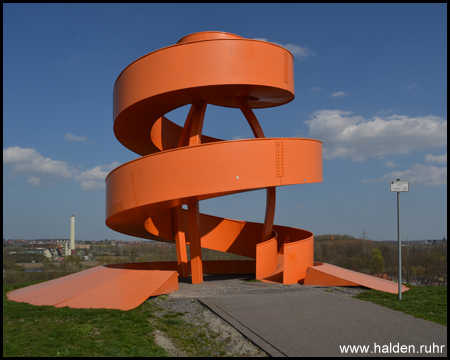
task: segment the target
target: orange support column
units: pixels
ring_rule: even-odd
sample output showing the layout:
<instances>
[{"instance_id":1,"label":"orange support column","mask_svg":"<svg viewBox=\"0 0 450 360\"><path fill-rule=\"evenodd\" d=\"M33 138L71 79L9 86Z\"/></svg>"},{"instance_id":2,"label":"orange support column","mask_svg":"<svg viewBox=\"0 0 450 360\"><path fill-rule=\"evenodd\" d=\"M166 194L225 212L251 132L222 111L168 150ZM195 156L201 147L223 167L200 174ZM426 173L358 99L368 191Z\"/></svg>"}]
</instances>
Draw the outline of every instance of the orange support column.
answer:
<instances>
[{"instance_id":1,"label":"orange support column","mask_svg":"<svg viewBox=\"0 0 450 360\"><path fill-rule=\"evenodd\" d=\"M190 133L191 123L195 110L195 106L193 105L192 104L188 114L183 128L180 137L178 145L178 147L182 147L190 145L189 144L189 137Z\"/></svg>"},{"instance_id":2,"label":"orange support column","mask_svg":"<svg viewBox=\"0 0 450 360\"><path fill-rule=\"evenodd\" d=\"M189 275L188 266L185 235L185 230L183 226L182 219L182 209L181 205L173 208L173 217L175 238L176 246L177 258L178 272L180 277L186 277Z\"/></svg>"},{"instance_id":3,"label":"orange support column","mask_svg":"<svg viewBox=\"0 0 450 360\"><path fill-rule=\"evenodd\" d=\"M256 117L247 102L243 97L236 96L234 99L238 105L240 109L246 118L250 126L255 137L256 138L265 138L264 132L263 131Z\"/></svg>"},{"instance_id":4,"label":"orange support column","mask_svg":"<svg viewBox=\"0 0 450 360\"><path fill-rule=\"evenodd\" d=\"M190 128L189 135L189 146L201 144L202 130L207 102L202 100L199 104L193 104L195 108L192 114L190 113L188 116L189 123L187 124Z\"/></svg>"},{"instance_id":5,"label":"orange support column","mask_svg":"<svg viewBox=\"0 0 450 360\"><path fill-rule=\"evenodd\" d=\"M274 219L275 212L276 198L276 187L270 187L266 189L266 209L264 225L263 229L263 233L261 243L271 239L272 235Z\"/></svg>"},{"instance_id":6,"label":"orange support column","mask_svg":"<svg viewBox=\"0 0 450 360\"><path fill-rule=\"evenodd\" d=\"M198 284L203 283L203 271L201 251L201 243L199 229L199 204L197 200L195 202L188 204L189 235L190 247L191 260L191 264L192 284Z\"/></svg>"},{"instance_id":7,"label":"orange support column","mask_svg":"<svg viewBox=\"0 0 450 360\"><path fill-rule=\"evenodd\" d=\"M261 243L266 241L270 239L272 234L275 211L275 203L276 191L275 187L270 187L266 189L266 207L265 218L262 236ZM248 103L243 97L239 96L235 96L234 99L237 104L247 120L251 128L255 138L265 138L264 133L254 113Z\"/></svg>"},{"instance_id":8,"label":"orange support column","mask_svg":"<svg viewBox=\"0 0 450 360\"><path fill-rule=\"evenodd\" d=\"M189 237L191 260L191 266L192 284L198 284L203 283L203 270L201 252L201 242L199 228L200 228L199 213L199 201L195 201L188 204ZM202 100L199 104L193 104L195 107L191 118L188 125L190 126L189 137L189 146L201 144L201 137L203 124L207 102Z\"/></svg>"}]
</instances>

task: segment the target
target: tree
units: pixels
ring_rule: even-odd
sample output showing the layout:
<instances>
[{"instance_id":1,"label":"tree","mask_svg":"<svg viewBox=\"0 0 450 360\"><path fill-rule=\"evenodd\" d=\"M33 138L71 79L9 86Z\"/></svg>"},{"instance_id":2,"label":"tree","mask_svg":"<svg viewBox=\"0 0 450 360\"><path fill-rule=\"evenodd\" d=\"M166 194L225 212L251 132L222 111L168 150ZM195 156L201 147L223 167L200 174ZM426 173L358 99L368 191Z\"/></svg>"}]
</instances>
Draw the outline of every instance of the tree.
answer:
<instances>
[{"instance_id":1,"label":"tree","mask_svg":"<svg viewBox=\"0 0 450 360\"><path fill-rule=\"evenodd\" d=\"M132 246L131 248L130 255L130 259L132 263L136 262L138 256L138 252L136 246Z\"/></svg>"},{"instance_id":2,"label":"tree","mask_svg":"<svg viewBox=\"0 0 450 360\"><path fill-rule=\"evenodd\" d=\"M81 267L81 256L77 255L75 258L75 262L77 267Z\"/></svg>"},{"instance_id":3,"label":"tree","mask_svg":"<svg viewBox=\"0 0 450 360\"><path fill-rule=\"evenodd\" d=\"M370 262L371 274L382 274L384 270L384 260L382 256L381 251L378 249L372 249L372 257Z\"/></svg>"},{"instance_id":4,"label":"tree","mask_svg":"<svg viewBox=\"0 0 450 360\"><path fill-rule=\"evenodd\" d=\"M364 263L363 259L360 258L362 257L353 256L348 259L348 269L356 271L362 271L364 268Z\"/></svg>"},{"instance_id":5,"label":"tree","mask_svg":"<svg viewBox=\"0 0 450 360\"><path fill-rule=\"evenodd\" d=\"M61 261L59 266L61 269L65 269L68 268L69 264L69 260L67 256L65 257L64 257L62 261Z\"/></svg>"},{"instance_id":6,"label":"tree","mask_svg":"<svg viewBox=\"0 0 450 360\"><path fill-rule=\"evenodd\" d=\"M53 270L55 267L55 265L51 263L51 262L46 256L42 261L43 266L43 270L46 271Z\"/></svg>"}]
</instances>

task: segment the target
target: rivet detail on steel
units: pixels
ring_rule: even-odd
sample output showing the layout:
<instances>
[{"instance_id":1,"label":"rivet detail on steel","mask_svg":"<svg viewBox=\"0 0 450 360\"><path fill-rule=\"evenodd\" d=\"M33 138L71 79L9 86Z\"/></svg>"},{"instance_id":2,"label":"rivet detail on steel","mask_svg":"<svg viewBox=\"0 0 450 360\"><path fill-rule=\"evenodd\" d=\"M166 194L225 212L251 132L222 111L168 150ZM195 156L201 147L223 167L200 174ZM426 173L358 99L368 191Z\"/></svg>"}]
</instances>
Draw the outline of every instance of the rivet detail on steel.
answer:
<instances>
[{"instance_id":1,"label":"rivet detail on steel","mask_svg":"<svg viewBox=\"0 0 450 360\"><path fill-rule=\"evenodd\" d=\"M284 175L284 145L283 141L279 140L276 142L277 162L277 177L283 177Z\"/></svg>"},{"instance_id":2,"label":"rivet detail on steel","mask_svg":"<svg viewBox=\"0 0 450 360\"><path fill-rule=\"evenodd\" d=\"M284 70L284 81L287 83L289 83L289 61L288 54L289 53L285 52Z\"/></svg>"}]
</instances>

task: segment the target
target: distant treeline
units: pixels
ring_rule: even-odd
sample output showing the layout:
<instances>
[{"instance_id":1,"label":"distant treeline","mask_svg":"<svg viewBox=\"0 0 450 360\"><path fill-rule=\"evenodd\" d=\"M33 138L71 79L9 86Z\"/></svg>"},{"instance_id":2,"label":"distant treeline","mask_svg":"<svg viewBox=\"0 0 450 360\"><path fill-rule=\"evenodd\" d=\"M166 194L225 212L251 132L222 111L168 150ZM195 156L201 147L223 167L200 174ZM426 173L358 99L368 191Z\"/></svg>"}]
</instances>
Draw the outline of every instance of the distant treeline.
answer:
<instances>
[{"instance_id":1,"label":"distant treeline","mask_svg":"<svg viewBox=\"0 0 450 360\"><path fill-rule=\"evenodd\" d=\"M346 234L326 234L324 235L314 235L314 239L317 243L317 241L332 240L337 240L354 239L354 237L350 235Z\"/></svg>"},{"instance_id":2,"label":"distant treeline","mask_svg":"<svg viewBox=\"0 0 450 360\"><path fill-rule=\"evenodd\" d=\"M100 263L123 262L123 257L127 257L130 262L168 261L176 261L177 259L175 244L156 242L150 242L146 244L127 246L99 245L91 245L89 250ZM202 248L202 260L245 260L249 258L243 256ZM190 247L187 245L187 255L189 261L190 259Z\"/></svg>"},{"instance_id":3,"label":"distant treeline","mask_svg":"<svg viewBox=\"0 0 450 360\"><path fill-rule=\"evenodd\" d=\"M22 247L3 247L3 270L11 270L20 271L24 270L24 267L17 264L18 263L25 263L34 261L38 263L42 262L45 257L44 255L34 253L26 254L24 251L26 250Z\"/></svg>"},{"instance_id":4,"label":"distant treeline","mask_svg":"<svg viewBox=\"0 0 450 360\"><path fill-rule=\"evenodd\" d=\"M314 257L315 261L324 262L352 270L372 274L386 274L392 277L398 277L398 246L390 244L368 240L353 239L339 241L331 240L316 241L314 247ZM402 254L402 281L409 283L415 283L421 285L444 285L447 281L447 243L438 243L432 246L421 243L411 243L409 247L404 246L401 248Z\"/></svg>"},{"instance_id":5,"label":"distant treeline","mask_svg":"<svg viewBox=\"0 0 450 360\"><path fill-rule=\"evenodd\" d=\"M347 234L329 234L315 236L314 253L314 260L331 264L352 270L369 274L386 274L391 277L397 278L398 272L398 245L368 240L356 239ZM412 242L407 246L402 246L402 278L404 282L420 285L445 285L447 281L447 242L438 242L433 245ZM82 254L87 255L102 264L126 262L176 261L176 244L157 242L150 242L131 246L91 245L89 249L84 249ZM3 249L3 269L7 271L19 271L24 269L16 262L42 262L44 270L73 270L82 268L81 257L67 257L61 262L51 262L42 255L21 253L9 254L14 248L8 247ZM249 258L241 256L208 249L202 249L202 259L207 260L244 260ZM190 259L190 251L188 245L187 250L188 259Z\"/></svg>"}]
</instances>

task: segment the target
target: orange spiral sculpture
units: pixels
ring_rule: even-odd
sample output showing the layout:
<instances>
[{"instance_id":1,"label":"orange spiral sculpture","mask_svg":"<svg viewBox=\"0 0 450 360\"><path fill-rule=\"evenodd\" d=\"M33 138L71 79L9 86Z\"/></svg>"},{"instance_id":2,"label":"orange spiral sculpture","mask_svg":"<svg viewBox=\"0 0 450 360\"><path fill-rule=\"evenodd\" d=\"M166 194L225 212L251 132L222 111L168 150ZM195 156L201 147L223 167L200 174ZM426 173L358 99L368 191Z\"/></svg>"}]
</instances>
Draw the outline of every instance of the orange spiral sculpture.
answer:
<instances>
[{"instance_id":1,"label":"orange spiral sculpture","mask_svg":"<svg viewBox=\"0 0 450 360\"><path fill-rule=\"evenodd\" d=\"M130 263L103 265L60 278L7 292L8 299L38 305L68 306L75 308L105 308L127 310L134 308L152 296L178 291L178 275L184 277L192 275L192 284L203 283L203 273L256 273L256 278L263 281L291 284L338 286L364 286L392 293L397 293L397 283L314 261L313 256L314 236L309 231L273 224L275 209L275 188L279 186L322 181L322 143L316 140L295 138L266 138L251 108L265 108L285 104L294 99L293 55L281 46L222 32L201 32L186 36L176 44L145 55L128 66L119 76L114 87L114 133L122 144L142 157L122 165L111 172L106 178L106 225L112 229L131 236L176 243L178 262ZM199 201L216 197L267 188L265 223L257 223L226 219L199 213ZM246 118L256 139L225 141L201 135L207 104L240 109ZM201 247L245 256L257 260L223 261L202 261ZM188 104L192 104L183 129L164 117L165 113ZM190 263L187 257L186 245L190 245ZM188 204L188 210L181 209L183 204ZM402 292L409 289L402 285Z\"/></svg>"},{"instance_id":2,"label":"orange spiral sculpture","mask_svg":"<svg viewBox=\"0 0 450 360\"><path fill-rule=\"evenodd\" d=\"M318 140L295 138L267 138L252 110L282 105L294 100L293 56L287 49L272 43L249 39L225 32L201 32L185 36L174 45L149 53L130 64L119 76L114 87L114 134L125 147L142 156L113 170L106 179L106 225L114 230L131 236L177 243L178 274L186 277L189 272L186 245L190 245L192 283L202 283L204 271L200 247L228 252L256 259L256 277L261 280L278 273L284 284L296 283L305 278L306 269L313 265L313 234L305 230L273 225L275 209L275 187L283 185L322 182L322 143ZM267 188L266 212L263 224L226 219L199 213L199 201L216 197ZM203 135L202 130L207 104L241 109L256 139L225 141ZM192 104L183 128L168 120L164 115L173 110L188 104ZM183 203L188 205L188 211L182 209Z\"/></svg>"}]
</instances>

